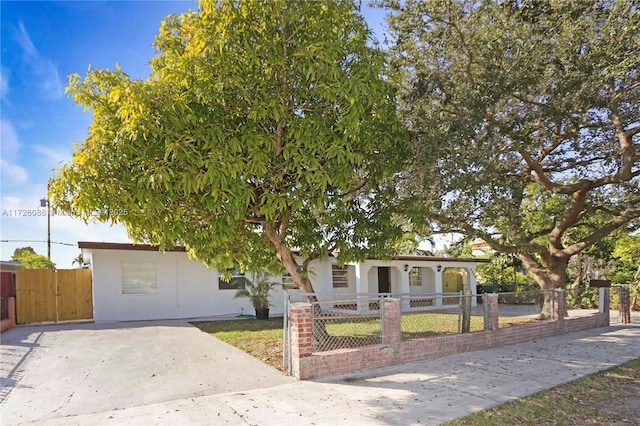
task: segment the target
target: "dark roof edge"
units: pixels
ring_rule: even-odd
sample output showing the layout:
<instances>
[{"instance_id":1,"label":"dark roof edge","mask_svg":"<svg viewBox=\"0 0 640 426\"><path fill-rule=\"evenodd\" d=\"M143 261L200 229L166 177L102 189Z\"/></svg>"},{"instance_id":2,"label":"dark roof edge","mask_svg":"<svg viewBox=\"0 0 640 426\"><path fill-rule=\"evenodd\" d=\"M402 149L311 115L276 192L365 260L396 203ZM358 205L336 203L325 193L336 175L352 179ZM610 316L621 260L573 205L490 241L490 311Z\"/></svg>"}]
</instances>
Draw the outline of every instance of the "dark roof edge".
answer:
<instances>
[{"instance_id":1,"label":"dark roof edge","mask_svg":"<svg viewBox=\"0 0 640 426\"><path fill-rule=\"evenodd\" d=\"M79 241L77 246L81 249L89 249L112 250L121 250L144 251L160 251L160 247L146 244L118 243L99 242ZM174 248L165 250L169 252L186 252L186 248L181 246L175 246Z\"/></svg>"},{"instance_id":2,"label":"dark roof edge","mask_svg":"<svg viewBox=\"0 0 640 426\"><path fill-rule=\"evenodd\" d=\"M146 251L160 251L159 247L146 244L120 243L99 242L79 241L77 246L81 249L119 250ZM439 257L420 255L398 255L388 259L391 261L395 260L406 261L421 261L444 262L456 262L479 263L489 263L491 259L479 258ZM172 252L186 252L186 248L181 246L177 246L165 251ZM369 260L382 260L373 258Z\"/></svg>"},{"instance_id":3,"label":"dark roof edge","mask_svg":"<svg viewBox=\"0 0 640 426\"><path fill-rule=\"evenodd\" d=\"M447 257L441 257L421 255L398 255L391 258L391 260L418 261L424 261L447 262L463 262L484 263L488 263L492 260L484 258L469 258Z\"/></svg>"}]
</instances>

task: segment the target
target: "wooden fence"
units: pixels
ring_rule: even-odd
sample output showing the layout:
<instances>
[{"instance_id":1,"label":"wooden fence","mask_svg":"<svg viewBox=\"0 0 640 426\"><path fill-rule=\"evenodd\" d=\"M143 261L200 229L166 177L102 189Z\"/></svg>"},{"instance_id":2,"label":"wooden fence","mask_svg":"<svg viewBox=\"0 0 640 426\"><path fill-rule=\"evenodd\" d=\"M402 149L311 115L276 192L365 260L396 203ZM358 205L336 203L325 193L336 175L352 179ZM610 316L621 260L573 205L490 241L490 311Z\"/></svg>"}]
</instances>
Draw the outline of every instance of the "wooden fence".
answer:
<instances>
[{"instance_id":1,"label":"wooden fence","mask_svg":"<svg viewBox=\"0 0 640 426\"><path fill-rule=\"evenodd\" d=\"M46 322L54 322L89 319L93 318L91 271L87 269L57 270L53 269L42 269L32 270L18 269L16 273L16 311L18 324L26 324Z\"/></svg>"}]
</instances>

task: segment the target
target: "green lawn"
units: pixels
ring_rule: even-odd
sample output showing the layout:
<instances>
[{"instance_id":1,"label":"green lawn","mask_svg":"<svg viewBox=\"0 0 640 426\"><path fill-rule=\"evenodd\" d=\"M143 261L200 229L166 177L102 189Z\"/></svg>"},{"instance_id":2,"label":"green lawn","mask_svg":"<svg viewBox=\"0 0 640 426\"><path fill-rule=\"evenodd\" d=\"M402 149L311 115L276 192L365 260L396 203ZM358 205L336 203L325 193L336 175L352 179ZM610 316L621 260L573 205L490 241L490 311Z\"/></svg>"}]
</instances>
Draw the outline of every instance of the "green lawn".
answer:
<instances>
[{"instance_id":1,"label":"green lawn","mask_svg":"<svg viewBox=\"0 0 640 426\"><path fill-rule=\"evenodd\" d=\"M272 366L282 370L282 352L283 318L272 318L268 320L244 319L192 322L194 326L246 352ZM341 317L337 318L328 317L325 321L327 332L331 337L322 343L318 350L325 350L348 347L354 347L379 343L380 329L380 319L368 317L358 319ZM402 315L402 326L403 338L422 337L457 333L458 327L458 314L436 313ZM500 326L504 327L518 323L536 321L526 317L513 317L511 318L500 318ZM483 317L471 316L471 331L482 331L484 326Z\"/></svg>"},{"instance_id":2,"label":"green lawn","mask_svg":"<svg viewBox=\"0 0 640 426\"><path fill-rule=\"evenodd\" d=\"M518 400L448 423L449 426L473 425L618 425L640 425L640 358L612 369L585 377L573 382Z\"/></svg>"},{"instance_id":3,"label":"green lawn","mask_svg":"<svg viewBox=\"0 0 640 426\"><path fill-rule=\"evenodd\" d=\"M446 334L457 334L459 329L458 321L458 313L434 312L432 313L410 314L403 314L401 318L401 328L404 339L434 336ZM356 321L351 317L325 317L327 332L332 336L379 336L381 332L380 317L365 317ZM536 318L526 317L499 317L499 327L503 328L524 323L536 322ZM471 316L470 332L484 331L484 316Z\"/></svg>"},{"instance_id":4,"label":"green lawn","mask_svg":"<svg viewBox=\"0 0 640 426\"><path fill-rule=\"evenodd\" d=\"M282 350L283 328L283 317L266 320L246 319L192 322L193 325L199 328L203 331L213 335L225 342L246 352L269 365L282 370Z\"/></svg>"}]
</instances>

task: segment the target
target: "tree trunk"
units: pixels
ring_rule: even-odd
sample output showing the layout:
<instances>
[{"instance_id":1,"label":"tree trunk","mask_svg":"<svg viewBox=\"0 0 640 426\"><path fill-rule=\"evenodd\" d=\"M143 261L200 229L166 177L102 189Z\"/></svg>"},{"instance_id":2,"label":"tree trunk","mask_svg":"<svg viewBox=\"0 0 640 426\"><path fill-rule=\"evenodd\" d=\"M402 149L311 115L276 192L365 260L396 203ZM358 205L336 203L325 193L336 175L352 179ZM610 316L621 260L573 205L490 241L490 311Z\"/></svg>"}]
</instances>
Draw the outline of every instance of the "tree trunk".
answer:
<instances>
[{"instance_id":1,"label":"tree trunk","mask_svg":"<svg viewBox=\"0 0 640 426\"><path fill-rule=\"evenodd\" d=\"M542 267L532 257L522 259L532 277L540 286L544 293L544 300L539 319L551 319L553 316L553 299L552 290L559 288L564 288L566 281L566 271L568 263L568 258L554 258L547 267ZM566 306L565 310L562 314L566 317Z\"/></svg>"},{"instance_id":2,"label":"tree trunk","mask_svg":"<svg viewBox=\"0 0 640 426\"><path fill-rule=\"evenodd\" d=\"M321 309L310 279L309 278L307 269L299 266L289 248L284 242L284 238L279 235L274 228L266 224L265 228L268 239L274 247L278 257L287 271L293 279L296 286L304 293L308 293L307 300L312 304L313 310L314 318L318 318L321 314ZM313 337L321 341L325 340L330 336L326 330L325 322L321 320L315 320L313 326Z\"/></svg>"}]
</instances>

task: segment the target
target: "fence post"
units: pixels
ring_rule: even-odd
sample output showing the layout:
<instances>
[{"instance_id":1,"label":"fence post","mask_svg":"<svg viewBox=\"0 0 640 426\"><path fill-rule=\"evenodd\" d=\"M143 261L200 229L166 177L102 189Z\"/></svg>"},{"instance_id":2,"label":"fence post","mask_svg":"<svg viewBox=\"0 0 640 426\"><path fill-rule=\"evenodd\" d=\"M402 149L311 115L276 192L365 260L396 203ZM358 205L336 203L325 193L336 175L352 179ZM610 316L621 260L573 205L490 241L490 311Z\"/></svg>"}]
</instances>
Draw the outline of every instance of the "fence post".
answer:
<instances>
[{"instance_id":1,"label":"fence post","mask_svg":"<svg viewBox=\"0 0 640 426\"><path fill-rule=\"evenodd\" d=\"M500 296L496 293L485 293L486 314L485 321L485 330L492 330L490 331L498 330L499 326L498 298Z\"/></svg>"},{"instance_id":2,"label":"fence post","mask_svg":"<svg viewBox=\"0 0 640 426\"><path fill-rule=\"evenodd\" d=\"M565 327L564 318L566 311L566 294L565 290L560 288L554 289L552 294L554 302L553 311L552 309L553 319L558 320L558 330L559 334L565 334Z\"/></svg>"},{"instance_id":3,"label":"fence post","mask_svg":"<svg viewBox=\"0 0 640 426\"><path fill-rule=\"evenodd\" d=\"M600 287L599 290L599 312L605 314L607 325L610 325L610 288L606 287Z\"/></svg>"},{"instance_id":4,"label":"fence post","mask_svg":"<svg viewBox=\"0 0 640 426\"><path fill-rule=\"evenodd\" d=\"M485 293L484 293L480 295L483 308L484 324L484 330L487 331L489 330L489 310L487 294Z\"/></svg>"},{"instance_id":5,"label":"fence post","mask_svg":"<svg viewBox=\"0 0 640 426\"><path fill-rule=\"evenodd\" d=\"M381 320L381 343L382 345L386 345L386 327L385 322L386 314L385 316L386 306L386 299L384 299L381 295L379 301Z\"/></svg>"},{"instance_id":6,"label":"fence post","mask_svg":"<svg viewBox=\"0 0 640 426\"><path fill-rule=\"evenodd\" d=\"M385 345L390 346L400 345L402 341L400 300L397 298L385 298L383 301L383 306L384 316L383 325L385 332Z\"/></svg>"},{"instance_id":7,"label":"fence post","mask_svg":"<svg viewBox=\"0 0 640 426\"><path fill-rule=\"evenodd\" d=\"M470 289L465 289L463 295L463 305L462 328L462 333L470 332L471 312L471 301L472 293Z\"/></svg>"},{"instance_id":8,"label":"fence post","mask_svg":"<svg viewBox=\"0 0 640 426\"><path fill-rule=\"evenodd\" d=\"M625 324L631 324L630 309L630 292L628 286L618 286L619 292L619 319L620 323Z\"/></svg>"},{"instance_id":9,"label":"fence post","mask_svg":"<svg viewBox=\"0 0 640 426\"><path fill-rule=\"evenodd\" d=\"M291 365L292 375L298 379L305 379L311 377L310 365L305 363L305 358L312 356L312 322L311 313L312 305L308 303L299 302L290 304L289 320L290 328L291 352Z\"/></svg>"},{"instance_id":10,"label":"fence post","mask_svg":"<svg viewBox=\"0 0 640 426\"><path fill-rule=\"evenodd\" d=\"M283 362L282 366L291 374L290 354L291 348L291 342L289 334L289 323L288 325L289 311L290 297L287 291L285 289L284 294L284 307L283 330Z\"/></svg>"}]
</instances>

